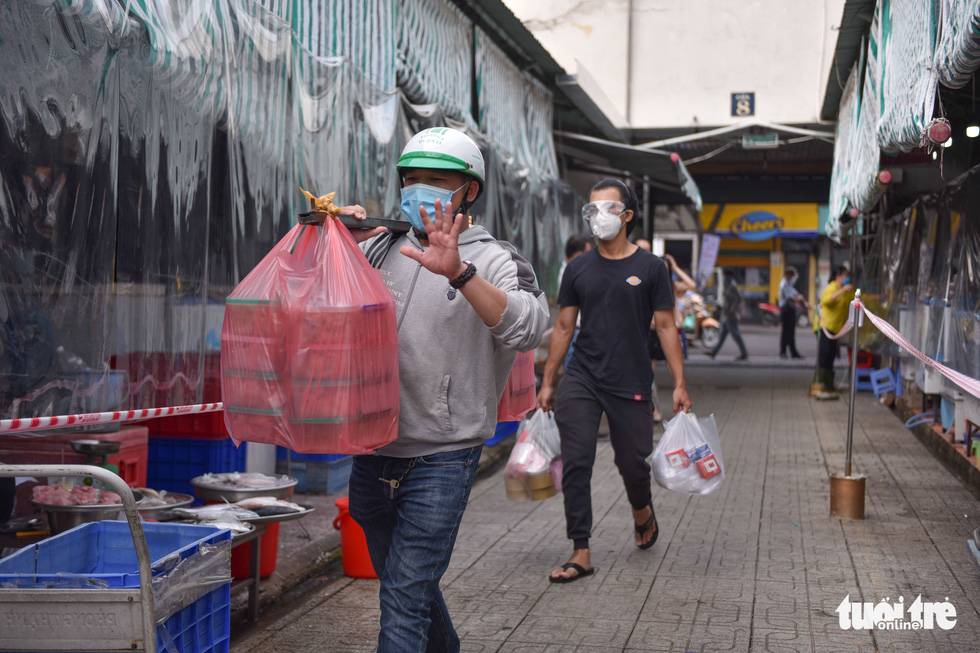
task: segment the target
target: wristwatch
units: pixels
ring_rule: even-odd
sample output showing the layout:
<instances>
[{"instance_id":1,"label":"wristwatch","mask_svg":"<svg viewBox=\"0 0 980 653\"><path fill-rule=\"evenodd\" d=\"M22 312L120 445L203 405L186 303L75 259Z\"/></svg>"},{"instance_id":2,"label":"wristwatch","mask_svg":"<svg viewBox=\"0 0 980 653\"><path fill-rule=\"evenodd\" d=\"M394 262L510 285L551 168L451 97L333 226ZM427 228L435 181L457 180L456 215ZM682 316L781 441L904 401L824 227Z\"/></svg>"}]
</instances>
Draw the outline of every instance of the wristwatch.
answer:
<instances>
[{"instance_id":1,"label":"wristwatch","mask_svg":"<svg viewBox=\"0 0 980 653\"><path fill-rule=\"evenodd\" d=\"M475 265L470 261L463 261L467 266L463 273L460 274L457 278L450 280L450 286L454 289L460 289L471 279L476 275L477 269Z\"/></svg>"}]
</instances>

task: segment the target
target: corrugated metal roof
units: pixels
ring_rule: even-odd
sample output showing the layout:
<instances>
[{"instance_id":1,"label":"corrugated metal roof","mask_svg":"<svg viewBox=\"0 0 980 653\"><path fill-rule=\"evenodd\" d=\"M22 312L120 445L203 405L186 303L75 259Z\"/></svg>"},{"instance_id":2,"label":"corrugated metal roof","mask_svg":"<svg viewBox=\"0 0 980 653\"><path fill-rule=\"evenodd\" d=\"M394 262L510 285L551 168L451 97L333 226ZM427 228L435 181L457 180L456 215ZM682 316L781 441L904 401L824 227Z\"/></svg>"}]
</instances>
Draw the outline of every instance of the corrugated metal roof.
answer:
<instances>
[{"instance_id":1,"label":"corrugated metal roof","mask_svg":"<svg viewBox=\"0 0 980 653\"><path fill-rule=\"evenodd\" d=\"M862 38L867 35L874 13L876 0L846 0L833 61L831 67L820 117L824 120L836 120L843 90L852 67L859 56Z\"/></svg>"}]
</instances>

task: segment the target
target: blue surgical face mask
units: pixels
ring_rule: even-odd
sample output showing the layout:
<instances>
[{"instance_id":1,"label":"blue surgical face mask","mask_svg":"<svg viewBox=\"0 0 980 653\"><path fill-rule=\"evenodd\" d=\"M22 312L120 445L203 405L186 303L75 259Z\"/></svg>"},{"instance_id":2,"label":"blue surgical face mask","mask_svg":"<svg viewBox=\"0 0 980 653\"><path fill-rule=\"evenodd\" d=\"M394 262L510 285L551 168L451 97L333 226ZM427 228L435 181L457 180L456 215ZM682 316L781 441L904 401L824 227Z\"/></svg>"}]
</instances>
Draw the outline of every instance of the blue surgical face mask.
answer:
<instances>
[{"instance_id":1,"label":"blue surgical face mask","mask_svg":"<svg viewBox=\"0 0 980 653\"><path fill-rule=\"evenodd\" d=\"M407 186L401 188L401 209L413 227L420 231L424 231L424 226L419 209L425 207L430 220L434 219L435 211L435 200L439 199L444 209L455 193L467 186L468 182L456 190L447 190L439 187L418 183Z\"/></svg>"},{"instance_id":2,"label":"blue surgical face mask","mask_svg":"<svg viewBox=\"0 0 980 653\"><path fill-rule=\"evenodd\" d=\"M850 282L850 278L849 276L845 276L841 284L843 286L848 285Z\"/></svg>"}]
</instances>

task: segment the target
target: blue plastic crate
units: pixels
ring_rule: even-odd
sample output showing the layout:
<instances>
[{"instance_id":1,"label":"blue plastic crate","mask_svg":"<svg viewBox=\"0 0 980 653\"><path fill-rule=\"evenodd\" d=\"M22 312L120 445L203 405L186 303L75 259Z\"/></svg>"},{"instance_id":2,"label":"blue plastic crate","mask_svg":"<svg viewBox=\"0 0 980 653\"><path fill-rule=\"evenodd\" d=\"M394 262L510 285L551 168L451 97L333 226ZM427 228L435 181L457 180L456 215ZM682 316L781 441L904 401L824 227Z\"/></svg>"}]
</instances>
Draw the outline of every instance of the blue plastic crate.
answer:
<instances>
[{"instance_id":1,"label":"blue plastic crate","mask_svg":"<svg viewBox=\"0 0 980 653\"><path fill-rule=\"evenodd\" d=\"M51 582L75 584L76 579L97 579L112 588L139 588L138 562L127 522L104 521L84 524L0 560L0 584L13 583L21 587L44 587ZM170 639L182 653L228 653L230 637L230 580L175 612L157 630L157 652L163 653ZM213 544L231 539L230 531L204 526L145 522L143 526L151 558L155 585L166 586L168 573L172 567L172 555L177 554L182 561L198 552L202 544Z\"/></svg>"},{"instance_id":2,"label":"blue plastic crate","mask_svg":"<svg viewBox=\"0 0 980 653\"><path fill-rule=\"evenodd\" d=\"M157 626L157 652L163 653L167 650L164 637L170 636L177 650L183 653L228 653L230 640L230 582L212 591L168 618L162 627Z\"/></svg>"},{"instance_id":3,"label":"blue plastic crate","mask_svg":"<svg viewBox=\"0 0 980 653\"><path fill-rule=\"evenodd\" d=\"M288 453L290 461L309 462L332 462L349 457L347 454L307 454L294 452L285 447L277 446L277 460L286 460Z\"/></svg>"},{"instance_id":4,"label":"blue plastic crate","mask_svg":"<svg viewBox=\"0 0 980 653\"><path fill-rule=\"evenodd\" d=\"M485 446L492 446L497 444L518 431L521 424L521 421L510 421L508 422L499 422L496 427L494 435L485 441Z\"/></svg>"},{"instance_id":5,"label":"blue plastic crate","mask_svg":"<svg viewBox=\"0 0 980 653\"><path fill-rule=\"evenodd\" d=\"M246 464L246 442L237 448L232 440L206 440L187 438L149 437L147 485L153 489L195 495L194 487L189 483L191 479L206 473L219 473L245 470Z\"/></svg>"},{"instance_id":6,"label":"blue plastic crate","mask_svg":"<svg viewBox=\"0 0 980 653\"><path fill-rule=\"evenodd\" d=\"M353 456L345 456L338 460L326 462L317 462L309 461L301 462L291 461L289 475L297 479L296 492L304 494L333 494L345 490L348 484L353 460ZM276 473L286 474L286 460L277 460Z\"/></svg>"},{"instance_id":7,"label":"blue plastic crate","mask_svg":"<svg viewBox=\"0 0 980 653\"><path fill-rule=\"evenodd\" d=\"M21 585L31 576L41 588L47 583L67 580L66 573L103 581L111 588L139 588L138 562L128 522L119 521L102 521L83 524L58 535L43 540L33 547L26 547L0 561L0 583L17 579ZM221 531L211 526L146 522L143 525L155 577L167 571L161 563L175 552L183 559L198 552L201 544L211 544L230 539L230 531Z\"/></svg>"}]
</instances>

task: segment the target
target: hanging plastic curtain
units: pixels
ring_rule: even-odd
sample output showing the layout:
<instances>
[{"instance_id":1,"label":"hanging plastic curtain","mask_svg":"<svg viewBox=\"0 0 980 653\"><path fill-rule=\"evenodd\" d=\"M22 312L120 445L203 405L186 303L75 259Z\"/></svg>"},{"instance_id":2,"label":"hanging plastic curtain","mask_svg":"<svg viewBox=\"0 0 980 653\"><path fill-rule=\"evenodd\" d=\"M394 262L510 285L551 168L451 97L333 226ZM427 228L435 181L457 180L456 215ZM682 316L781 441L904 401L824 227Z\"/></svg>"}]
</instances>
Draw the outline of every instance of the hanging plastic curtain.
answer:
<instances>
[{"instance_id":1,"label":"hanging plastic curtain","mask_svg":"<svg viewBox=\"0 0 980 653\"><path fill-rule=\"evenodd\" d=\"M980 169L974 168L952 183L950 193L950 204L953 220L960 224L954 244L950 285L948 338L946 356L949 366L973 378L980 378Z\"/></svg>"},{"instance_id":2,"label":"hanging plastic curtain","mask_svg":"<svg viewBox=\"0 0 980 653\"><path fill-rule=\"evenodd\" d=\"M980 65L980 0L940 0L940 30L935 52L935 65L940 83L950 88L961 88L969 82Z\"/></svg>"},{"instance_id":3,"label":"hanging plastic curtain","mask_svg":"<svg viewBox=\"0 0 980 653\"><path fill-rule=\"evenodd\" d=\"M880 0L876 8L872 31L877 37L877 58L868 62L877 69L877 90L878 113L876 131L878 145L882 151L892 153L907 152L920 146L924 129L933 119L937 80L934 62L937 18L934 3L920 0Z\"/></svg>"},{"instance_id":4,"label":"hanging plastic curtain","mask_svg":"<svg viewBox=\"0 0 980 653\"><path fill-rule=\"evenodd\" d=\"M70 4L64 17L47 2L0 2L0 59L6 63L0 79L0 362L0 412L4 418L110 409L123 404L129 380L110 369L113 266L117 227L117 138L118 62L114 56L121 30L117 13L100 14L98 5ZM110 34L104 19L112 21Z\"/></svg>"}]
</instances>

